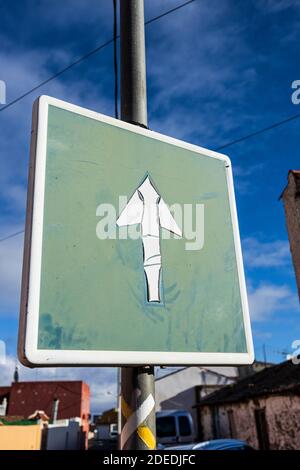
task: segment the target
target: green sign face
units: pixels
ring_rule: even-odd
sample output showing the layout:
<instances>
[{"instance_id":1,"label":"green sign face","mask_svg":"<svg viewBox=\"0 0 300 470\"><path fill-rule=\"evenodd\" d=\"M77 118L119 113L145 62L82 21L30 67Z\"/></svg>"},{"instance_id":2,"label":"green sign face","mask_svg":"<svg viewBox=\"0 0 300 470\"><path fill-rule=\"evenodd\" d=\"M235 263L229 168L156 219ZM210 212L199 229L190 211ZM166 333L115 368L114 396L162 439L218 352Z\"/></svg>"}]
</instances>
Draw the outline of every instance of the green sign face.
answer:
<instances>
[{"instance_id":1,"label":"green sign face","mask_svg":"<svg viewBox=\"0 0 300 470\"><path fill-rule=\"evenodd\" d=\"M26 233L19 351L22 359L34 365L65 364L242 364L253 362L253 352L230 163L225 156L148 131L48 97L41 97L34 107L33 134Z\"/></svg>"}]
</instances>

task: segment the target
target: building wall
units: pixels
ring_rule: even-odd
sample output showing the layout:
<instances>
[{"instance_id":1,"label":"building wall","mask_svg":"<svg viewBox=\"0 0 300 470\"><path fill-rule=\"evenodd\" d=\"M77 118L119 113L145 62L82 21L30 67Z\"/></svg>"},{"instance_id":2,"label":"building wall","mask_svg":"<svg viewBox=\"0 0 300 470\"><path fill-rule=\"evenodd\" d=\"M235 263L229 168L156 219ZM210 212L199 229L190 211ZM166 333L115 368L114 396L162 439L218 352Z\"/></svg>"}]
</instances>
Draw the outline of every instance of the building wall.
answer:
<instances>
[{"instance_id":1,"label":"building wall","mask_svg":"<svg viewBox=\"0 0 300 470\"><path fill-rule=\"evenodd\" d=\"M0 389L0 399L4 397L8 398L7 397L9 396L11 388L10 386L1 386Z\"/></svg>"},{"instance_id":2,"label":"building wall","mask_svg":"<svg viewBox=\"0 0 300 470\"><path fill-rule=\"evenodd\" d=\"M300 397L291 395L290 396L280 397L273 397L266 400L261 400L260 406L266 406L266 410L270 440L270 447L273 449L300 449Z\"/></svg>"},{"instance_id":3,"label":"building wall","mask_svg":"<svg viewBox=\"0 0 300 470\"><path fill-rule=\"evenodd\" d=\"M261 409L265 409L265 413L270 449L281 449L285 450L294 449L300 449L300 397L293 395L288 396L270 396L266 398L261 398L247 402L236 403L219 406L206 406L201 409L201 420L204 433L204 440L208 440L218 438L236 438L244 440L258 450L259 446L255 416L255 410ZM214 424L217 420L218 425Z\"/></svg>"},{"instance_id":4,"label":"building wall","mask_svg":"<svg viewBox=\"0 0 300 470\"><path fill-rule=\"evenodd\" d=\"M8 426L2 425L0 428L0 450L40 450L41 444L42 429L40 425L14 426Z\"/></svg>"},{"instance_id":5,"label":"building wall","mask_svg":"<svg viewBox=\"0 0 300 470\"><path fill-rule=\"evenodd\" d=\"M84 382L82 382L82 387L81 394L82 392L81 399L81 414L79 415L82 419L82 427L84 432L88 433L89 429L90 411L90 389L88 385Z\"/></svg>"},{"instance_id":6,"label":"building wall","mask_svg":"<svg viewBox=\"0 0 300 470\"><path fill-rule=\"evenodd\" d=\"M46 450L78 450L82 449L82 432L80 422L76 420L65 420L65 422L59 422L56 424L50 424L47 429Z\"/></svg>"},{"instance_id":7,"label":"building wall","mask_svg":"<svg viewBox=\"0 0 300 470\"><path fill-rule=\"evenodd\" d=\"M203 439L204 441L214 439L213 431L212 416L211 408L207 406L202 406L199 410L201 426L202 426Z\"/></svg>"},{"instance_id":8,"label":"building wall","mask_svg":"<svg viewBox=\"0 0 300 470\"><path fill-rule=\"evenodd\" d=\"M16 382L12 384L10 392L7 414L23 416L27 418L37 410L43 410L51 419L53 412L53 404L55 398L59 400L58 411L58 419L81 418L83 430L88 433L89 425L90 401L90 393L89 386L85 383L81 381L42 381L40 382Z\"/></svg>"},{"instance_id":9,"label":"building wall","mask_svg":"<svg viewBox=\"0 0 300 470\"><path fill-rule=\"evenodd\" d=\"M211 391L215 391L219 387L235 382L238 375L237 367L210 367L206 369L199 367L186 367L174 373L169 374L156 380L156 410L185 410L190 412L192 416L194 424L194 440L202 433L198 426L198 422L197 409L193 406L197 403L196 387L202 387L198 392L203 396Z\"/></svg>"},{"instance_id":10,"label":"building wall","mask_svg":"<svg viewBox=\"0 0 300 470\"><path fill-rule=\"evenodd\" d=\"M300 300L300 200L299 196L300 190L300 171L290 171L288 175L288 184L283 193L282 197L284 204L286 223L290 245L290 247L296 278L299 298Z\"/></svg>"}]
</instances>

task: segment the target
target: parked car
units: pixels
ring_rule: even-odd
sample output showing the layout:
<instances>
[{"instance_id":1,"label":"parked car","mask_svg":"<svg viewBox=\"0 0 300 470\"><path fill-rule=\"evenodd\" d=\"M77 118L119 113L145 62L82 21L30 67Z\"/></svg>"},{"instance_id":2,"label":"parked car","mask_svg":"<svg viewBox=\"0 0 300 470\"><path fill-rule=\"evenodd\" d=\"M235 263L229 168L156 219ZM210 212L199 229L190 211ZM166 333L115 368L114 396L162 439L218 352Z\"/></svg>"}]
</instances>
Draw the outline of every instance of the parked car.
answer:
<instances>
[{"instance_id":1,"label":"parked car","mask_svg":"<svg viewBox=\"0 0 300 470\"><path fill-rule=\"evenodd\" d=\"M252 451L256 449L248 445L245 441L233 439L217 439L215 440L207 441L199 443L194 443L186 445L177 446L169 447L164 447L164 450L223 450Z\"/></svg>"},{"instance_id":2,"label":"parked car","mask_svg":"<svg viewBox=\"0 0 300 470\"><path fill-rule=\"evenodd\" d=\"M171 410L164 410L156 413L156 426L157 442L161 445L168 445L176 443L192 443L194 436L193 420L189 412L182 410L183 411Z\"/></svg>"}]
</instances>

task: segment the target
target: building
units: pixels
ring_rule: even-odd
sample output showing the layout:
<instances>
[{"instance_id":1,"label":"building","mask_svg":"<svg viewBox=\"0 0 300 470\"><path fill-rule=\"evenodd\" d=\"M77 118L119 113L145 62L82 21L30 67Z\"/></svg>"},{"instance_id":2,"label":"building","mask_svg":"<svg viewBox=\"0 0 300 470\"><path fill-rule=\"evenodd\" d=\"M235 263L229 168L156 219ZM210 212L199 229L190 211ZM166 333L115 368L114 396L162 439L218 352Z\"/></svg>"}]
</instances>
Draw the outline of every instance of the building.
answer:
<instances>
[{"instance_id":1,"label":"building","mask_svg":"<svg viewBox=\"0 0 300 470\"><path fill-rule=\"evenodd\" d=\"M254 361L254 363L250 365L243 365L238 367L238 373L239 379L247 377L267 368L270 367L274 366L274 363L267 362L263 361Z\"/></svg>"},{"instance_id":2,"label":"building","mask_svg":"<svg viewBox=\"0 0 300 470\"><path fill-rule=\"evenodd\" d=\"M288 235L293 263L296 276L299 298L300 300L300 170L290 170L288 174L288 183L281 196L284 205Z\"/></svg>"},{"instance_id":3,"label":"building","mask_svg":"<svg viewBox=\"0 0 300 470\"><path fill-rule=\"evenodd\" d=\"M87 448L87 435L82 429L80 418L75 418L64 420L58 420L54 423L49 423L49 418L43 411L37 411L26 419L16 416L10 416L0 417L0 450L83 450Z\"/></svg>"},{"instance_id":4,"label":"building","mask_svg":"<svg viewBox=\"0 0 300 470\"><path fill-rule=\"evenodd\" d=\"M13 382L10 387L0 387L0 403L4 397L7 399L7 415L22 416L26 418L34 413L38 410L41 410L52 419L56 413L55 419L62 420L73 418L80 418L82 427L84 432L88 432L89 427L90 409L90 392L89 387L85 382L79 381L38 381L36 382Z\"/></svg>"},{"instance_id":5,"label":"building","mask_svg":"<svg viewBox=\"0 0 300 470\"><path fill-rule=\"evenodd\" d=\"M9 395L11 388L10 386L0 386L0 402L2 402L4 398L8 399L9 397Z\"/></svg>"},{"instance_id":6,"label":"building","mask_svg":"<svg viewBox=\"0 0 300 470\"><path fill-rule=\"evenodd\" d=\"M27 425L11 425L7 426L3 425L0 420L0 451L5 450L28 450L32 451L41 449L42 437L42 429L41 425L37 424Z\"/></svg>"},{"instance_id":7,"label":"building","mask_svg":"<svg viewBox=\"0 0 300 470\"><path fill-rule=\"evenodd\" d=\"M190 412L192 416L194 424L194 440L202 440L202 434L201 423L199 419L199 411L195 406L204 396L215 391L228 384L235 383L238 378L239 372L238 368L234 367L203 367L194 366L173 370L161 377L157 378L155 383L156 389L156 411L167 410L185 410Z\"/></svg>"},{"instance_id":8,"label":"building","mask_svg":"<svg viewBox=\"0 0 300 470\"><path fill-rule=\"evenodd\" d=\"M116 448L118 439L118 411L115 407L106 411L100 416L98 418L95 423L95 441L102 441L103 447L110 448Z\"/></svg>"},{"instance_id":9,"label":"building","mask_svg":"<svg viewBox=\"0 0 300 470\"><path fill-rule=\"evenodd\" d=\"M262 370L255 374L239 380L236 384L229 385L203 398L196 407L199 413L204 440L223 438L236 438L244 440L253 447L263 450L270 449L300 449L300 365L294 365L290 360Z\"/></svg>"},{"instance_id":10,"label":"building","mask_svg":"<svg viewBox=\"0 0 300 470\"><path fill-rule=\"evenodd\" d=\"M82 431L81 421L80 418L72 418L74 419L59 420L55 423L49 424L45 430L45 436L43 440L44 442L43 449L48 450L80 450L87 449L87 434Z\"/></svg>"},{"instance_id":11,"label":"building","mask_svg":"<svg viewBox=\"0 0 300 470\"><path fill-rule=\"evenodd\" d=\"M0 387L0 416L2 416L6 415L7 411L7 407L9 396L10 391L10 387Z\"/></svg>"}]
</instances>

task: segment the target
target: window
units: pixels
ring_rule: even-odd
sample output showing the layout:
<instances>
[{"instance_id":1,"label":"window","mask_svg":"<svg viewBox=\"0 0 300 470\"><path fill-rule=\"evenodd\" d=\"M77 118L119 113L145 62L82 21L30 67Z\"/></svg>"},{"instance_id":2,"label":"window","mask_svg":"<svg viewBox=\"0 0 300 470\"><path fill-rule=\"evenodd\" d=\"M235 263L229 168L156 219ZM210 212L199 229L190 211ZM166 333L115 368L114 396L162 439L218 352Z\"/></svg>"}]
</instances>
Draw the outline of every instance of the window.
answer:
<instances>
[{"instance_id":1,"label":"window","mask_svg":"<svg viewBox=\"0 0 300 470\"><path fill-rule=\"evenodd\" d=\"M190 422L187 416L179 416L179 432L181 436L190 436L192 432Z\"/></svg>"},{"instance_id":2,"label":"window","mask_svg":"<svg viewBox=\"0 0 300 470\"><path fill-rule=\"evenodd\" d=\"M221 437L220 432L220 423L218 407L217 406L213 406L212 409L212 433L213 439L218 439Z\"/></svg>"},{"instance_id":3,"label":"window","mask_svg":"<svg viewBox=\"0 0 300 470\"><path fill-rule=\"evenodd\" d=\"M175 420L174 416L167 416L163 417L158 417L156 421L156 427L157 437L161 438L166 437L172 436L176 436L176 427Z\"/></svg>"},{"instance_id":4,"label":"window","mask_svg":"<svg viewBox=\"0 0 300 470\"><path fill-rule=\"evenodd\" d=\"M259 408L254 410L255 421L256 425L257 436L260 450L269 450L269 442L268 429L265 410L264 408Z\"/></svg>"}]
</instances>

